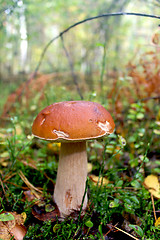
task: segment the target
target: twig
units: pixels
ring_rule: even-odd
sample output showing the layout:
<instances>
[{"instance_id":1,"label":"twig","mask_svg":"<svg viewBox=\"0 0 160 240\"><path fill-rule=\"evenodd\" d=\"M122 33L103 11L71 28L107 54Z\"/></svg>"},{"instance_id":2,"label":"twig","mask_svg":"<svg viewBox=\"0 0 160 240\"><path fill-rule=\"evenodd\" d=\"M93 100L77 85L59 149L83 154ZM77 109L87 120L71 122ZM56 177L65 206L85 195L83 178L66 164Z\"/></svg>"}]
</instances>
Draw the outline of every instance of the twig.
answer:
<instances>
[{"instance_id":1,"label":"twig","mask_svg":"<svg viewBox=\"0 0 160 240\"><path fill-rule=\"evenodd\" d=\"M127 235L136 240L140 240L139 239L128 233L119 228L115 226L113 226L114 228L122 232Z\"/></svg>"},{"instance_id":2,"label":"twig","mask_svg":"<svg viewBox=\"0 0 160 240\"><path fill-rule=\"evenodd\" d=\"M117 12L115 13L108 13L99 15L92 17L87 18L83 20L77 22L71 25L67 28L61 32L55 37L50 40L44 48L41 54L40 58L36 67L31 77L27 80L25 85L21 92L18 94L17 99L20 99L22 95L22 94L31 81L35 78L43 60L45 54L48 49L52 43L56 40L61 37L70 30L75 27L86 22L97 19L105 17L118 16L126 16L124 15L135 16L151 18L160 19L160 16L148 14L137 13L133 12ZM10 106L10 107L7 112L9 112L11 108L12 108L14 103Z\"/></svg>"},{"instance_id":3,"label":"twig","mask_svg":"<svg viewBox=\"0 0 160 240\"><path fill-rule=\"evenodd\" d=\"M11 178L17 174L15 173L13 173L9 172L5 177L3 180L5 182L6 182Z\"/></svg>"},{"instance_id":4,"label":"twig","mask_svg":"<svg viewBox=\"0 0 160 240\"><path fill-rule=\"evenodd\" d=\"M113 226L112 225L109 231L108 229L108 232L103 236L106 237L112 230L114 226L114 229L116 227L118 223L117 223ZM110 225L110 224L109 223L109 225Z\"/></svg>"},{"instance_id":5,"label":"twig","mask_svg":"<svg viewBox=\"0 0 160 240\"><path fill-rule=\"evenodd\" d=\"M115 13L109 13L103 14L88 18L85 19L75 23L71 25L67 28L58 34L57 36L50 40L43 50L41 55L40 58L40 59L35 70L35 74L38 71L43 59L46 52L50 45L56 40L62 36L67 32L73 28L79 25L92 20L105 17L118 16L122 16L120 15L126 16L124 15L136 16L152 18L160 19L160 16L153 15L147 14L138 13L126 12L117 12Z\"/></svg>"},{"instance_id":6,"label":"twig","mask_svg":"<svg viewBox=\"0 0 160 240\"><path fill-rule=\"evenodd\" d=\"M5 197L6 195L6 194L3 183L2 179L0 177L0 183L2 187Z\"/></svg>"},{"instance_id":7,"label":"twig","mask_svg":"<svg viewBox=\"0 0 160 240\"><path fill-rule=\"evenodd\" d=\"M71 71L72 76L74 84L75 84L77 91L82 101L84 99L78 84L77 77L74 71L73 63L69 55L69 52L68 52L66 47L64 43L63 37L61 34L61 37L63 48L65 52L66 56L68 60Z\"/></svg>"},{"instance_id":8,"label":"twig","mask_svg":"<svg viewBox=\"0 0 160 240\"><path fill-rule=\"evenodd\" d=\"M88 179L87 177L85 188L84 194L82 200L82 202L80 208L78 219L78 224L80 221L80 219L82 211L83 205L85 199L86 193L87 195L88 183Z\"/></svg>"},{"instance_id":9,"label":"twig","mask_svg":"<svg viewBox=\"0 0 160 240\"><path fill-rule=\"evenodd\" d=\"M148 97L141 99L137 100L140 101L144 101L153 100L160 99L160 96L155 96L153 97Z\"/></svg>"},{"instance_id":10,"label":"twig","mask_svg":"<svg viewBox=\"0 0 160 240\"><path fill-rule=\"evenodd\" d=\"M25 176L22 172L21 170L19 174L19 175L21 178L30 189L35 191L37 191L33 193L35 194L34 195L39 199L40 198L38 194L36 192L37 192L41 193L42 195L42 191L32 185Z\"/></svg>"},{"instance_id":11,"label":"twig","mask_svg":"<svg viewBox=\"0 0 160 240\"><path fill-rule=\"evenodd\" d=\"M155 221L155 223L157 219L155 209L154 201L153 194L151 194L151 198L153 209Z\"/></svg>"}]
</instances>

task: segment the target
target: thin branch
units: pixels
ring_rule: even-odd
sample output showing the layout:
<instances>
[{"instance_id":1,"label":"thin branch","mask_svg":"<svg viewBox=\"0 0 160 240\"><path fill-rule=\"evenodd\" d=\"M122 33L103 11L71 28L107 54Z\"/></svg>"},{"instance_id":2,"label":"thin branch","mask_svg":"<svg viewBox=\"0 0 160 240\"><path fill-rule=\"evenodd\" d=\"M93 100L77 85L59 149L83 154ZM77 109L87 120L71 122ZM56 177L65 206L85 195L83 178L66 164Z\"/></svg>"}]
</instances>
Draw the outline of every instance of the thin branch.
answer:
<instances>
[{"instance_id":1,"label":"thin branch","mask_svg":"<svg viewBox=\"0 0 160 240\"><path fill-rule=\"evenodd\" d=\"M111 227L111 231L113 228L117 229L117 230L122 232L132 238L136 240L139 240L139 238L135 237L127 232L115 226L117 225L117 224L113 226L112 224L107 224Z\"/></svg>"},{"instance_id":2,"label":"thin branch","mask_svg":"<svg viewBox=\"0 0 160 240\"><path fill-rule=\"evenodd\" d=\"M6 193L4 187L2 179L0 177L0 183L5 196L6 197ZM6 199L7 199L8 198L6 198Z\"/></svg>"},{"instance_id":3,"label":"thin branch","mask_svg":"<svg viewBox=\"0 0 160 240\"><path fill-rule=\"evenodd\" d=\"M142 98L144 99L140 99L136 102L140 101L144 101L153 100L159 99L160 101L160 95L158 96L150 97Z\"/></svg>"},{"instance_id":4,"label":"thin branch","mask_svg":"<svg viewBox=\"0 0 160 240\"><path fill-rule=\"evenodd\" d=\"M70 57L69 52L68 52L66 47L64 43L63 36L61 36L62 43L64 51L68 60L71 71L71 76L72 74L73 81L76 87L78 93L82 101L84 99L80 89L79 86L77 79L77 77L74 71L74 68L72 60Z\"/></svg>"},{"instance_id":5,"label":"thin branch","mask_svg":"<svg viewBox=\"0 0 160 240\"><path fill-rule=\"evenodd\" d=\"M155 209L154 198L152 192L151 194L151 198L153 209L153 210L155 221L156 223L157 219Z\"/></svg>"},{"instance_id":6,"label":"thin branch","mask_svg":"<svg viewBox=\"0 0 160 240\"><path fill-rule=\"evenodd\" d=\"M34 189L35 193L34 191L35 196L39 199L40 198L38 194L38 193L42 193L43 192L31 184L25 176L21 170L19 173L19 175L24 182L28 187L29 189L33 191Z\"/></svg>"},{"instance_id":7,"label":"thin branch","mask_svg":"<svg viewBox=\"0 0 160 240\"><path fill-rule=\"evenodd\" d=\"M56 40L62 36L70 30L75 27L86 22L97 19L105 17L117 16L121 16L121 15L125 16L126 15L135 16L151 18L159 19L160 21L160 16L147 14L138 13L126 12L118 12L116 13L109 13L103 14L88 18L85 19L75 23L71 25L67 28L58 34L57 36L50 40L43 50L41 55L40 58L40 59L35 70L35 74L33 75L37 75L36 74L39 69L45 54L50 45Z\"/></svg>"},{"instance_id":8,"label":"thin branch","mask_svg":"<svg viewBox=\"0 0 160 240\"><path fill-rule=\"evenodd\" d=\"M126 15L135 16L151 18L158 19L160 20L160 16L147 14L138 13L126 12L117 12L115 13L109 13L98 15L93 17L87 18L81 21L75 23L71 25L67 28L61 32L55 37L50 40L44 48L41 54L40 58L36 67L31 77L27 80L25 85L21 92L18 94L17 99L20 99L22 95L26 88L29 84L36 76L39 69L43 60L45 54L52 43L56 40L61 37L70 30L75 27L86 22L97 19L105 17L117 16L121 16L121 15L125 16ZM13 103L8 110L7 113L10 111L14 104L15 103Z\"/></svg>"},{"instance_id":9,"label":"thin branch","mask_svg":"<svg viewBox=\"0 0 160 240\"><path fill-rule=\"evenodd\" d=\"M132 238L136 240L139 240L139 238L135 237L127 232L126 232L121 229L117 227L113 227L116 229L122 232Z\"/></svg>"}]
</instances>

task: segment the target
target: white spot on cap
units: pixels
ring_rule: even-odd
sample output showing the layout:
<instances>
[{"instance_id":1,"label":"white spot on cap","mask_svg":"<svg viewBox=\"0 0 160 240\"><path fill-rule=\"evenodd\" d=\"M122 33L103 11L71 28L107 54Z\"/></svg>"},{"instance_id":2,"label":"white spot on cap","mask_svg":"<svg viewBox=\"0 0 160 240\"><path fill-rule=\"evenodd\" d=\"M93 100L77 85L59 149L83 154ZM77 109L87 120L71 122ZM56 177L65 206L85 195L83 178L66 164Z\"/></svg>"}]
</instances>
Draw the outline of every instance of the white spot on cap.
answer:
<instances>
[{"instance_id":1,"label":"white spot on cap","mask_svg":"<svg viewBox=\"0 0 160 240\"><path fill-rule=\"evenodd\" d=\"M44 125L43 124L45 121L45 117L40 124L40 125Z\"/></svg>"},{"instance_id":2,"label":"white spot on cap","mask_svg":"<svg viewBox=\"0 0 160 240\"><path fill-rule=\"evenodd\" d=\"M69 134L62 132L64 131L53 130L53 131L58 137L59 138L68 138L69 136Z\"/></svg>"},{"instance_id":3,"label":"white spot on cap","mask_svg":"<svg viewBox=\"0 0 160 240\"><path fill-rule=\"evenodd\" d=\"M104 131L109 134L111 133L111 130L112 128L109 122L107 121L104 123L100 122L98 123L98 127L99 127Z\"/></svg>"}]
</instances>

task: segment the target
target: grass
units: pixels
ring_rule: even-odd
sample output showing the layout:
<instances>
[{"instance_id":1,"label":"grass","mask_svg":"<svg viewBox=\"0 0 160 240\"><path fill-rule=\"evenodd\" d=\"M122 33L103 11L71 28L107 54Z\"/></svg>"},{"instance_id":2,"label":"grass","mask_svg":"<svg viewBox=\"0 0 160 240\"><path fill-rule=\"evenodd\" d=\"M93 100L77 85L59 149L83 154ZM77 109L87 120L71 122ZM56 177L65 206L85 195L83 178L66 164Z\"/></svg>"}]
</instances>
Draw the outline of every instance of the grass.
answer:
<instances>
[{"instance_id":1,"label":"grass","mask_svg":"<svg viewBox=\"0 0 160 240\"><path fill-rule=\"evenodd\" d=\"M61 87L57 88L52 87L53 88L45 91L49 94L44 98L39 107L35 107L38 101L37 95L32 100L27 108L17 103L17 107L18 111L14 112L8 125L1 129L1 133L0 138L1 142L0 151L1 155L0 168L1 176L0 193L0 209L11 212L14 211L20 214L25 211L26 215L25 225L27 229L27 233L24 239L114 239L129 239L156 240L160 238L160 227L155 225L155 220L153 208L153 204L150 193L143 185L144 177L151 174L156 174L160 173L160 163L158 159L160 152L159 148L160 142L158 133L159 129L158 120L154 121L159 113L159 108L156 104L151 106L155 116L152 119L148 117L146 105L140 102L133 104L122 114L122 124L114 117L116 124L116 129L115 133L101 140L88 142L88 160L91 165L91 169L88 174L87 187L89 202L87 212L82 216L77 212L68 217L63 221L59 221L58 216L53 223L51 220L41 221L34 217L33 210L35 204L35 199L31 201L24 197L27 190L35 188L36 193L38 197L44 196L44 203L38 206L36 211L42 211L49 204L53 205L52 197L58 164L58 154L59 146L56 144L50 144L44 141L32 138L31 133L31 126L34 116L39 112L42 107L52 103L52 101L69 100L76 98L76 92L72 96ZM154 206L156 210L156 216L159 218L160 200L154 198ZM99 97L94 94L94 101L99 101ZM24 181L21 172L27 178L28 182ZM94 181L91 176L98 176L98 180ZM104 179L109 180L107 185L103 184ZM104 102L104 106L108 106L109 102ZM88 100L93 94L89 93ZM42 191L37 193L36 190Z\"/></svg>"}]
</instances>

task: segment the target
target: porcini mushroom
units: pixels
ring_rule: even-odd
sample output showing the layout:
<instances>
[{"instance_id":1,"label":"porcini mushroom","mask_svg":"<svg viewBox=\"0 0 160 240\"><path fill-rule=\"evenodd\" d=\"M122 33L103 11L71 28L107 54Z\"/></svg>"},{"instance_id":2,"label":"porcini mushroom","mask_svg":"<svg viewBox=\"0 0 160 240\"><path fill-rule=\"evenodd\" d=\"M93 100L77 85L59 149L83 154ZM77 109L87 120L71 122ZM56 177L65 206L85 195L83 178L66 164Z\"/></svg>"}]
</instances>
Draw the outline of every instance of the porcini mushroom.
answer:
<instances>
[{"instance_id":1,"label":"porcini mushroom","mask_svg":"<svg viewBox=\"0 0 160 240\"><path fill-rule=\"evenodd\" d=\"M74 210L79 210L81 206L84 194L87 175L87 163L86 140L99 138L113 132L115 124L109 112L104 107L97 103L86 101L66 101L64 102L55 103L43 109L37 116L33 123L32 132L36 137L51 141L61 142L59 161L57 176L54 192L54 200L58 207L62 217L70 214ZM82 209L86 209L87 203L87 194L84 199Z\"/></svg>"}]
</instances>

